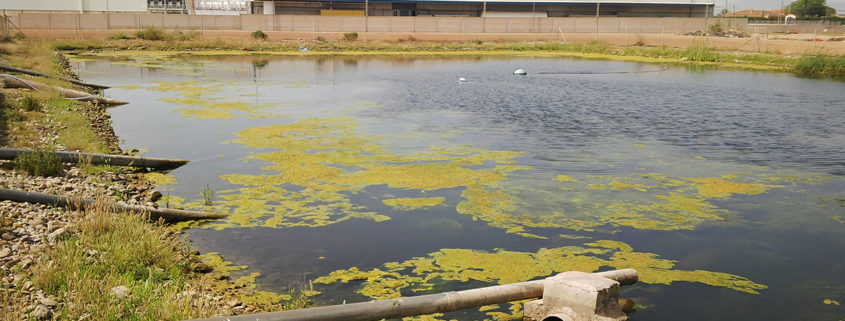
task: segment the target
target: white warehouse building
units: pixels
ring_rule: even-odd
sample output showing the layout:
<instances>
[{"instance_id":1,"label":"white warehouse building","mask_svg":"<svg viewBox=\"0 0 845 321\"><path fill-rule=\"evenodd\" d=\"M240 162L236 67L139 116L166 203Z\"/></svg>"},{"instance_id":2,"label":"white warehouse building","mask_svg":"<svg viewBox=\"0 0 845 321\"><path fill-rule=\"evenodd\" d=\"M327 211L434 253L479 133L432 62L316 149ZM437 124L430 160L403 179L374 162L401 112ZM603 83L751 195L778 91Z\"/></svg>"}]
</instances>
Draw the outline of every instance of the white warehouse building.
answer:
<instances>
[{"instance_id":1,"label":"white warehouse building","mask_svg":"<svg viewBox=\"0 0 845 321\"><path fill-rule=\"evenodd\" d=\"M76 12L145 12L212 15L234 14L335 15L368 16L427 16L508 17L562 17L595 16L597 12L601 16L634 17L698 17L713 16L714 0L526 0L306 0L60 0L0 0L0 8L7 10L25 11Z\"/></svg>"}]
</instances>

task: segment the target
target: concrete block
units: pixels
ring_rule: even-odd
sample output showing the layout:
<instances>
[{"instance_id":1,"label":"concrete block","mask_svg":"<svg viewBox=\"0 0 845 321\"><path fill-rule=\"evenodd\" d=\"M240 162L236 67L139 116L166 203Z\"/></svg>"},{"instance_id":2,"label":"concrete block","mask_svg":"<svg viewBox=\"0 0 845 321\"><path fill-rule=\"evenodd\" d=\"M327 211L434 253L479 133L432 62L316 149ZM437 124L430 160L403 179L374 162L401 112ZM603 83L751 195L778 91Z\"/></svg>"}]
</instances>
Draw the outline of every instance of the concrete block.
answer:
<instances>
[{"instance_id":1,"label":"concrete block","mask_svg":"<svg viewBox=\"0 0 845 321\"><path fill-rule=\"evenodd\" d=\"M619 289L620 285L617 281L581 272L571 271L556 275L545 280L543 299L529 302L524 305L524 314L527 320L604 321L620 321L627 320L627 316L622 310L618 303Z\"/></svg>"}]
</instances>

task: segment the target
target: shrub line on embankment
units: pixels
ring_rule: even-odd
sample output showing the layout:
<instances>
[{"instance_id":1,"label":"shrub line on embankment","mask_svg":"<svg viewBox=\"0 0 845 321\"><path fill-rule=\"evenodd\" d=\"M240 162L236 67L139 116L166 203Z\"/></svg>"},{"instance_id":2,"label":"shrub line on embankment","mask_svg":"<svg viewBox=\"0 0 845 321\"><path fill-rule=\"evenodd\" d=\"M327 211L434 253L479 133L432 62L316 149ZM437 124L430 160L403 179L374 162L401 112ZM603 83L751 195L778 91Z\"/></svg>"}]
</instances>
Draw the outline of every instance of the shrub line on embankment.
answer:
<instances>
[{"instance_id":1,"label":"shrub line on embankment","mask_svg":"<svg viewBox=\"0 0 845 321\"><path fill-rule=\"evenodd\" d=\"M573 42L533 41L529 42L511 41L423 41L411 40L389 41L359 41L357 35L338 40L326 40L319 37L315 40L264 40L267 38L221 39L205 39L195 32L172 32L143 30L133 37L122 34L102 40L89 39L51 40L51 44L57 49L77 53L96 53L120 56L139 51L178 55L235 55L242 54L265 55L305 55L396 56L508 56L563 57L615 60L778 72L789 72L808 76L840 78L845 77L845 55L828 55L821 52L812 52L801 55L790 55L731 50L720 50L708 45L708 37L700 37L687 48L675 48L664 46L618 46L599 41ZM150 39L149 34L157 35Z\"/></svg>"}]
</instances>

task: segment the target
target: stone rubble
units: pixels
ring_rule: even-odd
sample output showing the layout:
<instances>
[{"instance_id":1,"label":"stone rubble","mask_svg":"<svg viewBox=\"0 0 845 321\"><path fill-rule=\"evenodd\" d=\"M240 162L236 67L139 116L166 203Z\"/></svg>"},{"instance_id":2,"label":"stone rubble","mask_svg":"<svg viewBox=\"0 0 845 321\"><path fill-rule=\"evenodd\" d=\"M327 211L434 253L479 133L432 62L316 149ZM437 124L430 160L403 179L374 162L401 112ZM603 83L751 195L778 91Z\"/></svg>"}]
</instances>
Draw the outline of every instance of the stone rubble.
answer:
<instances>
[{"instance_id":1,"label":"stone rubble","mask_svg":"<svg viewBox=\"0 0 845 321\"><path fill-rule=\"evenodd\" d=\"M47 249L53 246L65 236L76 232L77 228L73 222L79 219L80 213L42 204L21 203L9 201L0 201L0 271L0 285L4 288L17 292L20 299L29 302L27 311L31 317L37 320L51 319L54 311L62 310L62 303L53 298L45 296L43 292L34 289L25 271L36 262L49 259L43 255ZM89 176L81 175L78 168L72 167L59 177L37 177L11 171L0 170L0 188L30 191L95 199L106 197L113 199L119 197L129 204L148 204L153 186L133 173L118 174L106 173ZM115 295L126 295L116 291Z\"/></svg>"}]
</instances>

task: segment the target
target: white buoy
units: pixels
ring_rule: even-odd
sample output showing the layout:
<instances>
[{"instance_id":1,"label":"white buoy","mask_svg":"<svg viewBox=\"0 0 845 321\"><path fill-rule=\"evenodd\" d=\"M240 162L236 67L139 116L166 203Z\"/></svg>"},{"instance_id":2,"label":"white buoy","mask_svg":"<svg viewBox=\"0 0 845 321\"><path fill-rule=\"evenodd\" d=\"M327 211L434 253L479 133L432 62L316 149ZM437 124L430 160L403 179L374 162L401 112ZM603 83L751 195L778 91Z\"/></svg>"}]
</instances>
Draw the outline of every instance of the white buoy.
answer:
<instances>
[{"instance_id":1,"label":"white buoy","mask_svg":"<svg viewBox=\"0 0 845 321\"><path fill-rule=\"evenodd\" d=\"M462 77L460 77L459 80L459 82L468 82L468 80L466 78Z\"/></svg>"},{"instance_id":2,"label":"white buoy","mask_svg":"<svg viewBox=\"0 0 845 321\"><path fill-rule=\"evenodd\" d=\"M514 76L515 75L527 75L527 73L524 69L520 68L519 68L513 71Z\"/></svg>"}]
</instances>

